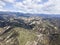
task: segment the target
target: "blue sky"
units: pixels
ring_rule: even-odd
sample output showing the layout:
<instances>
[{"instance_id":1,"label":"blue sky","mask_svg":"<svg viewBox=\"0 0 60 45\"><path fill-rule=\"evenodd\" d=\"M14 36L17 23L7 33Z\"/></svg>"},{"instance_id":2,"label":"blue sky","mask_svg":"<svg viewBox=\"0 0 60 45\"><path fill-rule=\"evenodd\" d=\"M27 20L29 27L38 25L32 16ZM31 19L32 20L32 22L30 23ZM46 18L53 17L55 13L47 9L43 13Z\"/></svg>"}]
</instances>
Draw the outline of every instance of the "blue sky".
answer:
<instances>
[{"instance_id":1,"label":"blue sky","mask_svg":"<svg viewBox=\"0 0 60 45\"><path fill-rule=\"evenodd\" d=\"M60 0L0 0L0 11L7 11L18 12L31 13L35 13L33 14L37 13L41 13L40 14L42 13L47 14L60 14Z\"/></svg>"}]
</instances>

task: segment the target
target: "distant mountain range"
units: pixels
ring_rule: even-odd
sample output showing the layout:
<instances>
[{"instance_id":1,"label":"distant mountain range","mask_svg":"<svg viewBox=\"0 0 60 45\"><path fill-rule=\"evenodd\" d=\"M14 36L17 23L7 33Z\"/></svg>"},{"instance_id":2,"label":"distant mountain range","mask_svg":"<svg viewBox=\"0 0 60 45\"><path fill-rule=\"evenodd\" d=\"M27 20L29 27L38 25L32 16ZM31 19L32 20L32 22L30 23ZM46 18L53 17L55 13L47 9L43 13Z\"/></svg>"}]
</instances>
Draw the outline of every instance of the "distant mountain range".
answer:
<instances>
[{"instance_id":1,"label":"distant mountain range","mask_svg":"<svg viewBox=\"0 0 60 45\"><path fill-rule=\"evenodd\" d=\"M21 16L25 17L29 17L32 16L30 17L35 16L39 16L47 18L48 17L60 17L60 14L34 14L26 13L14 12L6 12L0 11L0 15L16 15L17 17Z\"/></svg>"}]
</instances>

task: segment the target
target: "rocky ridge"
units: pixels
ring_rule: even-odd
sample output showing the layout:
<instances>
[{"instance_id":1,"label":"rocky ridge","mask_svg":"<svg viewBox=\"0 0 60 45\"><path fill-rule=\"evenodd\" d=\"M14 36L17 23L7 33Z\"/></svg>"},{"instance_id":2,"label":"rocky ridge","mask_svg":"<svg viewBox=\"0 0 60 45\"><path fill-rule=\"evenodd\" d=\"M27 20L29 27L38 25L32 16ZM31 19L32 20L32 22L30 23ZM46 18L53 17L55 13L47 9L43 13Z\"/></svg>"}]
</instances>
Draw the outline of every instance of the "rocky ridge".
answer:
<instances>
[{"instance_id":1,"label":"rocky ridge","mask_svg":"<svg viewBox=\"0 0 60 45\"><path fill-rule=\"evenodd\" d=\"M3 28L3 30L0 30L0 45L8 45L9 44L9 45L19 45L19 42L17 41L17 38L15 38L16 33L15 32L14 30L11 30L12 28L14 28L14 27L21 27L29 30L32 30L38 33L37 34L36 37L37 39L34 40L34 41L27 41L25 45L60 45L60 30L59 30L60 28L59 27L60 27L60 25L59 25L60 22L59 22L59 19L54 19L52 18L52 19L45 19L40 17L29 17L29 18L26 18L26 17L18 17L18 18L16 18L15 17L13 18L13 17L10 17L10 18L7 17L2 17L3 18L3 20L0 20L0 27L2 27ZM13 43L11 42L13 40ZM56 44L56 42L58 43ZM7 20L7 19L9 19ZM10 35L10 34L12 34ZM3 25L2 25L3 24ZM16 43L15 43L16 42ZM18 43L18 44L17 43Z\"/></svg>"}]
</instances>

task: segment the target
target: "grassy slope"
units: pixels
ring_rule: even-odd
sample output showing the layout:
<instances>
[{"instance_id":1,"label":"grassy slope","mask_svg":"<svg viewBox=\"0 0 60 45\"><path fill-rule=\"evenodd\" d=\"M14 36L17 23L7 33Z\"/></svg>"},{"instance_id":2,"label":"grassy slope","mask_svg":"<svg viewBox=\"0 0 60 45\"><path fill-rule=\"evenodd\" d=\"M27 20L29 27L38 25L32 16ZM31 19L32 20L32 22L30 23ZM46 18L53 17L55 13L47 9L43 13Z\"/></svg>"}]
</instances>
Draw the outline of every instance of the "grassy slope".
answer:
<instances>
[{"instance_id":1,"label":"grassy slope","mask_svg":"<svg viewBox=\"0 0 60 45\"><path fill-rule=\"evenodd\" d=\"M13 29L19 31L19 41L20 45L24 45L28 42L26 41L33 41L35 39L36 35L36 33L33 33L33 31L22 28L18 27L19 28L15 28Z\"/></svg>"}]
</instances>

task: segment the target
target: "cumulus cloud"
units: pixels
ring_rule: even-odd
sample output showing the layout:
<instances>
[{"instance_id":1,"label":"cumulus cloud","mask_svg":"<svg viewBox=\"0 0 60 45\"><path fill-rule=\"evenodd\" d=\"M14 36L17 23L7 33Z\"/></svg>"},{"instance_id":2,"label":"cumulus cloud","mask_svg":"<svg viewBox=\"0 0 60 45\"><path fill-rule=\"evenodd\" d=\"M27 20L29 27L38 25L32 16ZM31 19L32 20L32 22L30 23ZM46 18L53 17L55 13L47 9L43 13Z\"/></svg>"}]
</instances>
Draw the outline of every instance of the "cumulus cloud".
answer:
<instances>
[{"instance_id":1,"label":"cumulus cloud","mask_svg":"<svg viewBox=\"0 0 60 45\"><path fill-rule=\"evenodd\" d=\"M60 14L60 0L51 0L53 5L44 6L46 7L42 9L46 10L45 11L52 13Z\"/></svg>"},{"instance_id":2,"label":"cumulus cloud","mask_svg":"<svg viewBox=\"0 0 60 45\"><path fill-rule=\"evenodd\" d=\"M36 1L35 2L31 0L26 0L22 2L17 2L15 5L15 7L21 10L21 11L30 12L37 12L37 10L41 10L42 5L39 5L35 3Z\"/></svg>"},{"instance_id":3,"label":"cumulus cloud","mask_svg":"<svg viewBox=\"0 0 60 45\"><path fill-rule=\"evenodd\" d=\"M0 12L6 4L2 1L0 1Z\"/></svg>"},{"instance_id":4,"label":"cumulus cloud","mask_svg":"<svg viewBox=\"0 0 60 45\"><path fill-rule=\"evenodd\" d=\"M15 0L0 0L0 10L2 10L2 9L4 10L5 9L6 11L7 9L7 7L10 8L6 5L6 4L10 3L9 4L13 10L8 9L10 10L7 11L16 11L28 13L42 13L55 14L60 14L60 0L24 0L20 1L20 0L19 1ZM6 9L5 8L3 9L3 8L5 5ZM8 3L6 3L6 2L7 2Z\"/></svg>"},{"instance_id":5,"label":"cumulus cloud","mask_svg":"<svg viewBox=\"0 0 60 45\"><path fill-rule=\"evenodd\" d=\"M10 10L9 6L11 4L11 6L15 3L16 0L0 0L0 11L13 11L13 10ZM13 8L13 7L10 7ZM14 10L14 11L16 11Z\"/></svg>"},{"instance_id":6,"label":"cumulus cloud","mask_svg":"<svg viewBox=\"0 0 60 45\"><path fill-rule=\"evenodd\" d=\"M9 3L15 3L16 0L2 0Z\"/></svg>"},{"instance_id":7,"label":"cumulus cloud","mask_svg":"<svg viewBox=\"0 0 60 45\"><path fill-rule=\"evenodd\" d=\"M19 9L21 11L32 13L60 13L60 0L49 0L46 2L41 1L43 0L25 0L21 2L16 2L16 5L15 3L14 7Z\"/></svg>"}]
</instances>

